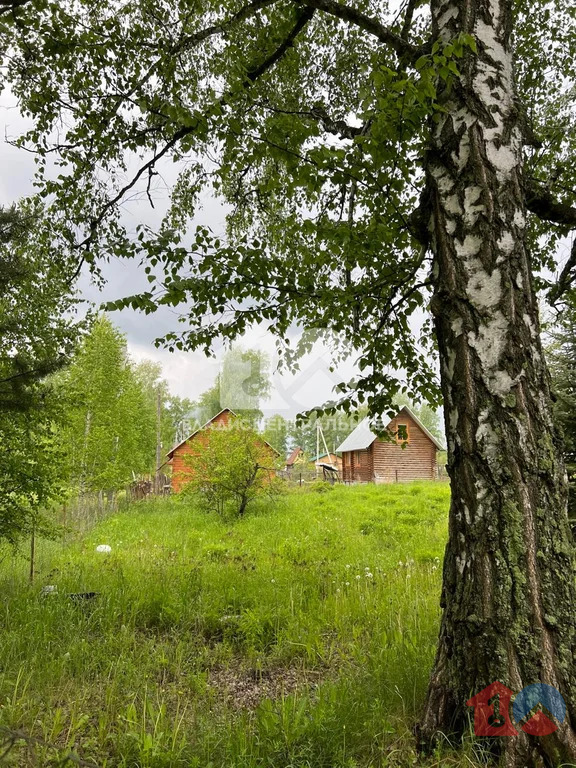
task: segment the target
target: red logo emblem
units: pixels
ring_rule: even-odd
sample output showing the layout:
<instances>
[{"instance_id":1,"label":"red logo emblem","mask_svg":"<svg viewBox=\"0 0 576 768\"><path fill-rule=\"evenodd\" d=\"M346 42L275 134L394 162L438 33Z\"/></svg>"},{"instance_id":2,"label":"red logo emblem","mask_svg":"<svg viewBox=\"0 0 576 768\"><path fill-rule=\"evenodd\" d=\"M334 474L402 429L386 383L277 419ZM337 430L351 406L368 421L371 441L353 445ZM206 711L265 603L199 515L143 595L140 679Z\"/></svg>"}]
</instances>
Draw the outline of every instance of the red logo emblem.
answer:
<instances>
[{"instance_id":1,"label":"red logo emblem","mask_svg":"<svg viewBox=\"0 0 576 768\"><path fill-rule=\"evenodd\" d=\"M514 721L525 733L537 736L552 734L563 721L566 715L566 707L562 695L552 686L542 683L525 686L515 698L512 709ZM485 688L465 703L474 708L474 731L477 736L514 736L519 734L510 717L510 704L515 693L497 680Z\"/></svg>"},{"instance_id":2,"label":"red logo emblem","mask_svg":"<svg viewBox=\"0 0 576 768\"><path fill-rule=\"evenodd\" d=\"M510 718L509 711L511 700L515 693L497 680L485 688L466 702L467 706L474 707L474 731L477 736L507 736L518 735L518 732L513 725Z\"/></svg>"}]
</instances>

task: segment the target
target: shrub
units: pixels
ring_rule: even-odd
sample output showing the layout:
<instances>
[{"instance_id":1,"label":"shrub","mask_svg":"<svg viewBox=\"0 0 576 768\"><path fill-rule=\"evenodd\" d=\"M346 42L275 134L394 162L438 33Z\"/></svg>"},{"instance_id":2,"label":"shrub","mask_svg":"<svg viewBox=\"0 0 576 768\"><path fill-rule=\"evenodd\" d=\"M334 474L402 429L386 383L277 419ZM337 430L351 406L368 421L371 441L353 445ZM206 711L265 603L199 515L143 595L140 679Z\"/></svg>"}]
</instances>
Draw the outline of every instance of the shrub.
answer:
<instances>
[{"instance_id":1,"label":"shrub","mask_svg":"<svg viewBox=\"0 0 576 768\"><path fill-rule=\"evenodd\" d=\"M276 476L277 460L272 450L255 431L236 421L225 429L208 430L205 438L199 445L198 452L188 458L189 471L188 481L182 493L194 495L206 511L215 512L224 518L235 518L243 516L252 503L263 496L272 501L283 491L283 482Z\"/></svg>"}]
</instances>

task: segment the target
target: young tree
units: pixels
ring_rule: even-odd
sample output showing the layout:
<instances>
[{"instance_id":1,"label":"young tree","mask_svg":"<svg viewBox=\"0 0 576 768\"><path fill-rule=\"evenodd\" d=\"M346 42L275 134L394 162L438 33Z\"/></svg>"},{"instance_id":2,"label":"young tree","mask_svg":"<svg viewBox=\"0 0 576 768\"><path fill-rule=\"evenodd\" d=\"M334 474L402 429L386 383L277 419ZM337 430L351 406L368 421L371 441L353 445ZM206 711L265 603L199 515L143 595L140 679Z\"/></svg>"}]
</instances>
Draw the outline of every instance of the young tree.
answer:
<instances>
[{"instance_id":1,"label":"young tree","mask_svg":"<svg viewBox=\"0 0 576 768\"><path fill-rule=\"evenodd\" d=\"M172 447L188 436L194 431L193 422L194 404L191 400L174 395L170 395L165 405L163 413L163 423L164 447L166 452Z\"/></svg>"},{"instance_id":2,"label":"young tree","mask_svg":"<svg viewBox=\"0 0 576 768\"><path fill-rule=\"evenodd\" d=\"M555 0L430 0L429 5L407 0L396 13L374 0L256 0L159 5L147 1L122 7L82 3L24 3L2 17L11 51L6 76L35 124L24 141L43 156L54 150L67 171L43 187L52 197L51 242L67 243L93 260L100 249L146 257L152 283L160 266L160 288L117 303L149 310L190 300L189 329L165 337L169 348L206 347L220 334L235 339L253 322L267 322L288 358L311 347L308 333L294 351L288 331L295 322L317 334L338 335L359 353L360 378L341 387L351 407L365 400L374 416L387 410L400 386L389 368L404 369L411 397L439 401L434 372L410 328L411 315L429 305L431 317L422 334L437 345L453 493L445 563L439 647L420 730L421 743L431 743L437 733L465 733L468 697L497 678L516 690L536 681L558 687L567 703L567 717L555 733L540 739L525 735L493 741L509 767L576 761L575 589L561 449L551 414L549 379L540 340L535 276L543 265L555 269L551 247L575 223L573 100L576 40L572 8ZM136 190L149 191L162 160L187 161L174 188L169 212L159 233L142 226L135 241L121 227L119 203ZM222 242L201 225L187 247L183 236L205 182L230 203L229 242ZM574 252L550 292L556 300L571 287L576 268ZM137 171L126 179L127 152L142 159ZM104 177L101 168L121 170ZM196 161L209 155L206 168Z\"/></svg>"},{"instance_id":3,"label":"young tree","mask_svg":"<svg viewBox=\"0 0 576 768\"><path fill-rule=\"evenodd\" d=\"M71 289L71 273L64 259L56 263L35 239L34 233L40 219L40 209L33 205L0 209L0 541L7 541L14 545L34 531L39 533L51 531L49 511L63 496L65 484L65 462L54 432L62 417L61 404L57 393L46 377L69 362L84 325L74 316L77 302Z\"/></svg>"},{"instance_id":4,"label":"young tree","mask_svg":"<svg viewBox=\"0 0 576 768\"><path fill-rule=\"evenodd\" d=\"M149 390L150 383L142 367L133 370L127 356L125 339L106 316L100 316L96 321L71 365L59 378L62 397L69 403L65 426L61 433L61 443L67 452L71 485L81 494L88 492L116 491L130 482L135 475L155 469L156 435L156 403Z\"/></svg>"},{"instance_id":5,"label":"young tree","mask_svg":"<svg viewBox=\"0 0 576 768\"><path fill-rule=\"evenodd\" d=\"M57 396L48 385L43 383L38 385L34 393L42 403L24 412L12 409L0 413L0 543L7 542L14 546L33 533L37 535L54 535L54 522L50 513L55 505L64 499L66 494L66 458L57 438L56 429L62 418L62 410Z\"/></svg>"},{"instance_id":6,"label":"young tree","mask_svg":"<svg viewBox=\"0 0 576 768\"><path fill-rule=\"evenodd\" d=\"M189 465L189 475L183 493L195 495L203 508L216 513L223 517L235 518L243 516L251 504L259 498L266 497L273 500L281 491L281 482L275 477L276 461L270 450L255 431L239 421L226 429L210 429L199 444L199 452L188 457Z\"/></svg>"}]
</instances>

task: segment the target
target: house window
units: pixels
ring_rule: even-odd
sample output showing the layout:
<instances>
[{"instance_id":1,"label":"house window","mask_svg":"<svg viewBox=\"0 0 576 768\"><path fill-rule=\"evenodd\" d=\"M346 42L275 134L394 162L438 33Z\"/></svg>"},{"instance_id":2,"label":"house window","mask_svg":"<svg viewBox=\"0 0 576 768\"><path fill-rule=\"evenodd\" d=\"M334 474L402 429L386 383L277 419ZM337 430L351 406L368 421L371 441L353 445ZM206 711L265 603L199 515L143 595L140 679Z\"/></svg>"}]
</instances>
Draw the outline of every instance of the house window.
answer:
<instances>
[{"instance_id":1,"label":"house window","mask_svg":"<svg viewBox=\"0 0 576 768\"><path fill-rule=\"evenodd\" d=\"M396 439L397 443L406 443L410 442L409 429L407 424L397 424Z\"/></svg>"}]
</instances>

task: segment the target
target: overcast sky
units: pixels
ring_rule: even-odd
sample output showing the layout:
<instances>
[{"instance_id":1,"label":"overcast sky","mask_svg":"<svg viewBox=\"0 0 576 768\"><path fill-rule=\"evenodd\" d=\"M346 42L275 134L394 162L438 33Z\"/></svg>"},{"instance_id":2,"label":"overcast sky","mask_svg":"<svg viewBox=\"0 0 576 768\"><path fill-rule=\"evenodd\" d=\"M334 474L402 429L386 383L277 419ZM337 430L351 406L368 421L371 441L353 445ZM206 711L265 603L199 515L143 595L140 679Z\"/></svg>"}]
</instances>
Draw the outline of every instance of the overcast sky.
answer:
<instances>
[{"instance_id":1,"label":"overcast sky","mask_svg":"<svg viewBox=\"0 0 576 768\"><path fill-rule=\"evenodd\" d=\"M154 314L146 315L129 310L111 313L110 318L126 335L130 355L137 361L148 359L161 363L165 377L173 394L194 399L212 385L219 370L224 350L222 344L215 348L216 358L206 358L202 352L171 352L154 346L154 339L171 330L183 328L177 321L177 312L168 308L163 308ZM352 378L357 372L352 359L334 372L330 372L330 354L325 346L318 344L313 353L301 361L300 371L294 374L274 372L272 378L272 394L268 402L262 405L265 416L278 412L288 418L303 410L319 405L334 398L333 385ZM6 91L0 98L0 124L2 128L0 147L0 205L8 205L33 192L34 159L31 154L11 146L6 140L18 136L27 126L19 112L15 100ZM81 295L97 304L135 293L148 287L142 267L133 261L113 260L101 268L107 283L101 293L91 282L88 274L82 274L79 284ZM255 327L245 334L240 343L246 348L263 350L270 356L272 371L276 366L274 339L265 327ZM124 216L137 222L144 219L152 225L161 219L163 204L160 198L154 211L145 200L124 205ZM206 224L215 232L223 232L225 211L219 201L207 198L198 217L198 223ZM164 168L164 180L169 187L171 181L170 174L174 172L171 165Z\"/></svg>"}]
</instances>

